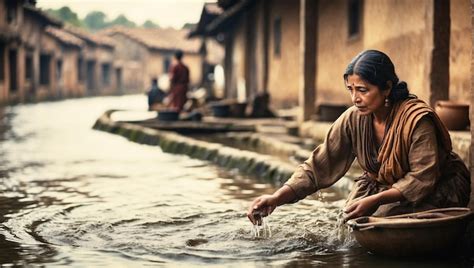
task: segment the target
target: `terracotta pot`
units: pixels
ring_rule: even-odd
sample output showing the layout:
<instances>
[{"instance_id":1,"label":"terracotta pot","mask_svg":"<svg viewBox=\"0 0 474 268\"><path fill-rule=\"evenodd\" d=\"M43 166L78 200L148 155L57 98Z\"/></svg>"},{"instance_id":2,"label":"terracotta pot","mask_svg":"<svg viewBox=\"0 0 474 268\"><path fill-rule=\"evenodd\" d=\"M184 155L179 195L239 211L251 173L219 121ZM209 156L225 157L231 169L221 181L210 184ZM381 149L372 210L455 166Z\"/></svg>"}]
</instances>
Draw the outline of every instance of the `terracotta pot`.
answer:
<instances>
[{"instance_id":1,"label":"terracotta pot","mask_svg":"<svg viewBox=\"0 0 474 268\"><path fill-rule=\"evenodd\" d=\"M230 104L212 104L211 107L212 112L215 117L229 117L230 115Z\"/></svg>"},{"instance_id":2,"label":"terracotta pot","mask_svg":"<svg viewBox=\"0 0 474 268\"><path fill-rule=\"evenodd\" d=\"M435 107L435 111L441 120L448 129L449 130L465 130L469 124L469 104L460 102L448 101L437 101Z\"/></svg>"},{"instance_id":3,"label":"terracotta pot","mask_svg":"<svg viewBox=\"0 0 474 268\"><path fill-rule=\"evenodd\" d=\"M162 109L158 111L158 120L161 121L177 121L179 118L179 112L175 111L177 110L169 109Z\"/></svg>"},{"instance_id":4,"label":"terracotta pot","mask_svg":"<svg viewBox=\"0 0 474 268\"><path fill-rule=\"evenodd\" d=\"M241 118L245 117L245 115L247 104L246 102L242 103L235 103L231 104L230 109L230 113L232 117L236 117Z\"/></svg>"}]
</instances>

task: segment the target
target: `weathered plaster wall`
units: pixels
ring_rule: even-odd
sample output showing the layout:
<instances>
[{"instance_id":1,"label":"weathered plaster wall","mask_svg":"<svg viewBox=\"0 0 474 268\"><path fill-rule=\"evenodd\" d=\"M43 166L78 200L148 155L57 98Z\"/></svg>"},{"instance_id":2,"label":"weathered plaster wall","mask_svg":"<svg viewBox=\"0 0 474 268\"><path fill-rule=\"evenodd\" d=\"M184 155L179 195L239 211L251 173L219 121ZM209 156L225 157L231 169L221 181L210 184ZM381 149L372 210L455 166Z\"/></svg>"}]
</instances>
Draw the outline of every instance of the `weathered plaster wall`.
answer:
<instances>
[{"instance_id":1,"label":"weathered plaster wall","mask_svg":"<svg viewBox=\"0 0 474 268\"><path fill-rule=\"evenodd\" d=\"M187 65L189 69L190 73L190 85L192 86L196 86L200 84L202 75L202 58L200 54L189 53L185 53L183 57L183 63Z\"/></svg>"},{"instance_id":2,"label":"weathered plaster wall","mask_svg":"<svg viewBox=\"0 0 474 268\"><path fill-rule=\"evenodd\" d=\"M407 82L412 93L417 95L424 100L428 100L428 79L430 44L429 35L426 34L431 24L427 13L429 9L430 1L391 0L387 1L365 0L362 11L362 22L360 34L349 39L347 16L348 9L346 0L321 0L319 4L318 37L316 97L317 95L317 103L325 102L350 104L350 97L345 91L342 76L349 61L364 49L377 49L385 52L392 60L396 67L396 71L400 79Z\"/></svg>"},{"instance_id":3,"label":"weathered plaster wall","mask_svg":"<svg viewBox=\"0 0 474 268\"><path fill-rule=\"evenodd\" d=\"M470 63L472 50L471 31L472 30L470 8L470 0L450 0L451 24L450 47L450 77L449 96L451 100L460 101L465 101L469 99L470 95L470 81L471 65Z\"/></svg>"},{"instance_id":4,"label":"weathered plaster wall","mask_svg":"<svg viewBox=\"0 0 474 268\"><path fill-rule=\"evenodd\" d=\"M276 107L281 107L288 108L298 105L299 73L300 71L299 56L299 1L272 0L269 4L269 61L268 72L269 70L268 90L271 96L272 104ZM275 55L274 50L274 20L281 17L281 52L279 56Z\"/></svg>"},{"instance_id":5,"label":"weathered plaster wall","mask_svg":"<svg viewBox=\"0 0 474 268\"><path fill-rule=\"evenodd\" d=\"M150 84L150 80L144 77L146 76L145 69L147 56L149 55L147 48L143 45L119 33L110 36L116 41L116 46L114 52L115 61L119 63L122 67L122 85L125 91L136 91L140 92Z\"/></svg>"},{"instance_id":6,"label":"weathered plaster wall","mask_svg":"<svg viewBox=\"0 0 474 268\"><path fill-rule=\"evenodd\" d=\"M231 58L232 72L232 76L230 79L229 89L230 95L227 97L233 98L237 98L239 88L245 87L245 79L246 81L245 72L245 48L247 40L246 35L246 21L243 15L236 24L237 26L234 32L233 52Z\"/></svg>"}]
</instances>

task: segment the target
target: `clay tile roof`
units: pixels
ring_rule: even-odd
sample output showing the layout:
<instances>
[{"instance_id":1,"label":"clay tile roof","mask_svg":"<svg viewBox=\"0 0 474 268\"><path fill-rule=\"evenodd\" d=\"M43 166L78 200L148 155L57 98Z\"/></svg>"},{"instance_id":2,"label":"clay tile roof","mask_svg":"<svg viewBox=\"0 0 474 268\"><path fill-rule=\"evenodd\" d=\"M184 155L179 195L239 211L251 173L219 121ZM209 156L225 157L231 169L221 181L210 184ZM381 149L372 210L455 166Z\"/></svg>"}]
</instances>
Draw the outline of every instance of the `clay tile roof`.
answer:
<instances>
[{"instance_id":1,"label":"clay tile roof","mask_svg":"<svg viewBox=\"0 0 474 268\"><path fill-rule=\"evenodd\" d=\"M219 7L217 3L205 3L204 6L204 10L209 14L216 15L220 15L223 11L224 10L220 7Z\"/></svg>"},{"instance_id":2,"label":"clay tile roof","mask_svg":"<svg viewBox=\"0 0 474 268\"><path fill-rule=\"evenodd\" d=\"M221 14L224 12L222 8L216 3L205 3L199 20L195 28L189 33L188 38L191 38L197 36L205 36L206 34L205 29L208 24L209 24Z\"/></svg>"},{"instance_id":3,"label":"clay tile roof","mask_svg":"<svg viewBox=\"0 0 474 268\"><path fill-rule=\"evenodd\" d=\"M226 23L227 23L242 12L247 9L253 4L256 2L253 0L240 0L238 1L234 1L237 2L233 5L229 7L216 18L213 20L207 25L206 26L205 31L209 34L214 34L222 30L222 28L225 28Z\"/></svg>"},{"instance_id":4,"label":"clay tile roof","mask_svg":"<svg viewBox=\"0 0 474 268\"><path fill-rule=\"evenodd\" d=\"M179 49L187 53L199 53L201 42L198 40L191 40L186 38L190 30L186 29L177 30L173 28L155 28L151 29L141 28L132 28L116 27L105 31L108 35L112 35L116 33L121 33L151 49L166 50L175 50Z\"/></svg>"},{"instance_id":5,"label":"clay tile roof","mask_svg":"<svg viewBox=\"0 0 474 268\"><path fill-rule=\"evenodd\" d=\"M91 33L83 29L71 26L72 25L68 25L64 27L64 30L87 42L93 43L100 46L106 46L104 47L114 48L115 46L115 41L109 37L108 36L96 33L97 34Z\"/></svg>"},{"instance_id":6,"label":"clay tile roof","mask_svg":"<svg viewBox=\"0 0 474 268\"><path fill-rule=\"evenodd\" d=\"M24 3L23 8L26 14L30 14L41 20L47 25L52 25L57 27L61 27L63 23L59 20L55 18L54 18L42 10L30 4L25 4Z\"/></svg>"},{"instance_id":7,"label":"clay tile roof","mask_svg":"<svg viewBox=\"0 0 474 268\"><path fill-rule=\"evenodd\" d=\"M72 46L81 47L83 46L84 42L79 38L59 28L48 26L45 31L52 36L64 44Z\"/></svg>"}]
</instances>

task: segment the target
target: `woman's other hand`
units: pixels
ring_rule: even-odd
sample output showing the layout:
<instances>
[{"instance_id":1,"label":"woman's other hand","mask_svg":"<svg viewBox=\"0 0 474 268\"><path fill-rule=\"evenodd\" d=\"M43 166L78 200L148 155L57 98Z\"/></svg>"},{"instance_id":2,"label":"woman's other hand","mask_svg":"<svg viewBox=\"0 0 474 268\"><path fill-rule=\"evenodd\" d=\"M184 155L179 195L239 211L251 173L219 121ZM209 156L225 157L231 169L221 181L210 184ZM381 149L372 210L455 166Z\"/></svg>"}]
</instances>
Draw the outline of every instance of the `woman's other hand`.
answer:
<instances>
[{"instance_id":1,"label":"woman's other hand","mask_svg":"<svg viewBox=\"0 0 474 268\"><path fill-rule=\"evenodd\" d=\"M345 222L351 219L363 216L367 216L371 215L376 211L379 206L379 201L377 197L378 196L373 195L361 199L353 203L349 206L344 209L344 213L346 213L346 216L344 218L344 222Z\"/></svg>"},{"instance_id":2,"label":"woman's other hand","mask_svg":"<svg viewBox=\"0 0 474 268\"><path fill-rule=\"evenodd\" d=\"M343 210L347 214L344 218L344 222L357 217L366 216L372 215L378 208L378 207L382 205L405 200L404 196L401 193L398 189L394 188L389 189L384 191L364 198L353 203Z\"/></svg>"}]
</instances>

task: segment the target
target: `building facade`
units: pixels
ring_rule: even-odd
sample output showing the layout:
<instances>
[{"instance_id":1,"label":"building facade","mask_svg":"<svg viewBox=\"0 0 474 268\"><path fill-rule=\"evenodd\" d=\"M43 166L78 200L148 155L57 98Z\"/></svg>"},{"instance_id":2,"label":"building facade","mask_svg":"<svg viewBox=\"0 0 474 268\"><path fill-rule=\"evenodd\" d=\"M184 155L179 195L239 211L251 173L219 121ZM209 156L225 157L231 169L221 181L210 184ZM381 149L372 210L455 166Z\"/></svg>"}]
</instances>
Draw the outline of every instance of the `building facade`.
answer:
<instances>
[{"instance_id":1,"label":"building facade","mask_svg":"<svg viewBox=\"0 0 474 268\"><path fill-rule=\"evenodd\" d=\"M469 62L472 45L469 35L472 27L468 0L437 1L433 0L416 1L404 0L389 0L385 1L369 0L306 0L294 1L272 0L220 0L224 12L204 27L209 35L225 35L226 54L225 59L226 87L227 97L233 98L245 91L245 97L250 98L261 90L270 93L273 106L277 108L301 107L301 119L309 119L315 108L321 104L351 105L350 97L344 89L343 73L349 61L364 49L378 49L388 54L393 61L400 79L407 82L411 92L432 105L437 101L447 99L458 101L466 100L469 96L470 68Z\"/></svg>"}]
</instances>

